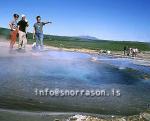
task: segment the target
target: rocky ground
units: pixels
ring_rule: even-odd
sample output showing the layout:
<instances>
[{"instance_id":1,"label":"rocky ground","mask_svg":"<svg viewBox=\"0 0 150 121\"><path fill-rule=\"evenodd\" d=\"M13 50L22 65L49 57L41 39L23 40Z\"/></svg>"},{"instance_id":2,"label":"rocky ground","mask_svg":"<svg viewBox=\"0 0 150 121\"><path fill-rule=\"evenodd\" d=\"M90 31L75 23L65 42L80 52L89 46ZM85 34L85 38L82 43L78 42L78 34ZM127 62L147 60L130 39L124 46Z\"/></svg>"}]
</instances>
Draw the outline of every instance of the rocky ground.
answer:
<instances>
[{"instance_id":1,"label":"rocky ground","mask_svg":"<svg viewBox=\"0 0 150 121\"><path fill-rule=\"evenodd\" d=\"M128 116L112 116L104 117L106 116L100 117L87 116L77 115L73 116L68 119L68 121L150 121L150 113L141 113L140 115Z\"/></svg>"},{"instance_id":2,"label":"rocky ground","mask_svg":"<svg viewBox=\"0 0 150 121\"><path fill-rule=\"evenodd\" d=\"M8 110L0 109L0 121L150 121L150 112L145 112L138 115L128 116L124 116L108 115L90 114L81 114L65 112L66 113L58 112L32 112L22 111Z\"/></svg>"}]
</instances>

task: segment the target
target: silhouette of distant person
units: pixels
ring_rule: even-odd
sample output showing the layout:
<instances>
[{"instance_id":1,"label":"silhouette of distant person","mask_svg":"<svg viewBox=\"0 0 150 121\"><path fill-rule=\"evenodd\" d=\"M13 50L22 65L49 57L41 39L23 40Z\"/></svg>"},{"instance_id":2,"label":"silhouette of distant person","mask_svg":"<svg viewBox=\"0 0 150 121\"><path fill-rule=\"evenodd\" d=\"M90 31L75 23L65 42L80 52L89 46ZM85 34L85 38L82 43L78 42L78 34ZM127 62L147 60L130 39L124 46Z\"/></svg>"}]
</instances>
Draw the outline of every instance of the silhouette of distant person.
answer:
<instances>
[{"instance_id":1,"label":"silhouette of distant person","mask_svg":"<svg viewBox=\"0 0 150 121\"><path fill-rule=\"evenodd\" d=\"M126 55L127 47L128 46L124 46L123 51L124 51L124 55Z\"/></svg>"}]
</instances>

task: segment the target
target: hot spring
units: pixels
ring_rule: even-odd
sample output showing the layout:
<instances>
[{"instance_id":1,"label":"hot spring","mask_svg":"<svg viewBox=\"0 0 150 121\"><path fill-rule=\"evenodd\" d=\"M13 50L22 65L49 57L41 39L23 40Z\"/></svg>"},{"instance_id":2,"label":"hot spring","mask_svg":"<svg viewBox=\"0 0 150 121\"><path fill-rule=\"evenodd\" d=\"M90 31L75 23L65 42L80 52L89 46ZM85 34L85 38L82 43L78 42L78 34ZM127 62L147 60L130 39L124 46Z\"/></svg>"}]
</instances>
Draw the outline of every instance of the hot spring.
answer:
<instances>
[{"instance_id":1,"label":"hot spring","mask_svg":"<svg viewBox=\"0 0 150 121\"><path fill-rule=\"evenodd\" d=\"M31 56L12 56L0 57L0 108L21 109L52 111L75 112L85 112L103 114L111 114L126 115L137 114L147 109L147 106L150 102L150 69L148 66L144 66L135 64L133 59L117 58L107 56L95 55L88 54L76 52L58 51L47 51L39 53L35 53ZM68 96L64 97L38 96L35 95L34 90L37 89L44 89L46 88L53 89L57 88L62 89L86 89L90 90L99 89L104 89L108 91L115 89L120 90L120 96L92 96L76 96L72 97Z\"/></svg>"}]
</instances>

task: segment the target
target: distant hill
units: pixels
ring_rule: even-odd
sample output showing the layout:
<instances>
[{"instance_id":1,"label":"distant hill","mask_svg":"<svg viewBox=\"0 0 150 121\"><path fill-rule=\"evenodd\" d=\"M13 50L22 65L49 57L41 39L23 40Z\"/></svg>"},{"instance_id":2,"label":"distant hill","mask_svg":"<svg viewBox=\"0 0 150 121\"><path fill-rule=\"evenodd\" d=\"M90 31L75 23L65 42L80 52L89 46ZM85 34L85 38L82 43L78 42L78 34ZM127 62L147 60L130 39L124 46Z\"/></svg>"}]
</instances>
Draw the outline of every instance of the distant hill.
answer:
<instances>
[{"instance_id":1,"label":"distant hill","mask_svg":"<svg viewBox=\"0 0 150 121\"><path fill-rule=\"evenodd\" d=\"M72 48L82 48L96 50L100 50L100 49L116 51L122 51L125 45L126 46L140 49L142 51L150 51L150 43L144 42L126 41L122 41L104 40L99 40L94 37L85 36L75 37L62 36L50 35L45 35L44 38L44 44L57 47ZM0 28L0 36L2 36L8 39L10 34L10 30L5 28ZM31 44L34 42L36 41L32 39L32 33L28 33L28 43Z\"/></svg>"},{"instance_id":2,"label":"distant hill","mask_svg":"<svg viewBox=\"0 0 150 121\"><path fill-rule=\"evenodd\" d=\"M10 34L9 35L10 31L11 30L4 28L0 28L0 36L2 36L8 38Z\"/></svg>"},{"instance_id":3,"label":"distant hill","mask_svg":"<svg viewBox=\"0 0 150 121\"><path fill-rule=\"evenodd\" d=\"M87 40L100 40L98 38L90 36L77 36L77 38L79 38Z\"/></svg>"}]
</instances>

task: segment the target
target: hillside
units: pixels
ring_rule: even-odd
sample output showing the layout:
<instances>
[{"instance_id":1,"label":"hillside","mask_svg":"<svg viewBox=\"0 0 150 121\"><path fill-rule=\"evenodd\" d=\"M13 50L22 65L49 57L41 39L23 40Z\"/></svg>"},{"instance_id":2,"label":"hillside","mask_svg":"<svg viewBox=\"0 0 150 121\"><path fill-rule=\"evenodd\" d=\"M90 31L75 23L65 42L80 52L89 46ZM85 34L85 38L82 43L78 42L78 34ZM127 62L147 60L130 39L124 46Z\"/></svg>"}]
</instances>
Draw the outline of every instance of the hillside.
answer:
<instances>
[{"instance_id":1,"label":"hillside","mask_svg":"<svg viewBox=\"0 0 150 121\"><path fill-rule=\"evenodd\" d=\"M84 39L77 37L58 36L50 35L45 35L44 38L44 44L57 47L72 48L83 48L97 50L103 49L107 50L118 51L122 51L124 46L126 46L140 49L142 51L150 51L150 43L142 42L123 41L119 41L105 40L90 40L90 42L87 38L87 42L84 37ZM7 39L9 38L9 34L10 30L5 28L0 28L0 36L6 37ZM32 34L30 33L28 33L28 43L31 44L36 40L34 40L32 38Z\"/></svg>"}]
</instances>

